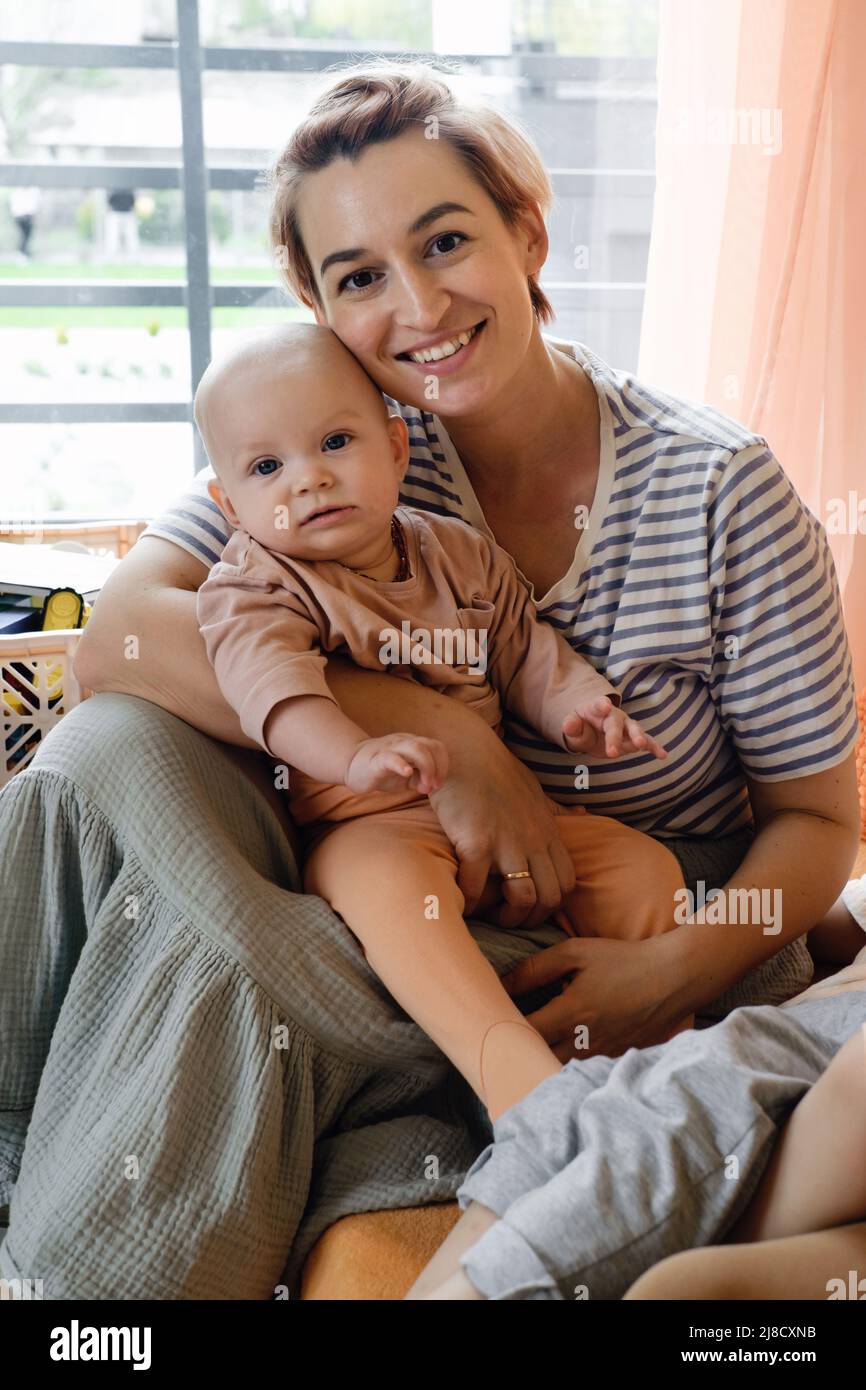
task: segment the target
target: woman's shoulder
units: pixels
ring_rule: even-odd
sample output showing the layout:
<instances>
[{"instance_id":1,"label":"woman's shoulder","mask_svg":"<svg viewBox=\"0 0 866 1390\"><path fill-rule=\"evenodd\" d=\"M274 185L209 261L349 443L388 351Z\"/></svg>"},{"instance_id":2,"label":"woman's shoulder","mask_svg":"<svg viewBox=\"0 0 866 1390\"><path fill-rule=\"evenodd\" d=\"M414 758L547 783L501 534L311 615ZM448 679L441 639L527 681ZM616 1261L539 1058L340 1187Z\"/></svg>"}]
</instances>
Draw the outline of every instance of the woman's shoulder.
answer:
<instances>
[{"instance_id":1,"label":"woman's shoulder","mask_svg":"<svg viewBox=\"0 0 866 1390\"><path fill-rule=\"evenodd\" d=\"M715 449L717 457L732 456L748 449L768 449L767 440L731 416L706 403L685 395L675 394L659 387L628 369L616 369L585 344L562 339L548 338L553 344L579 361L593 378L597 388L603 391L610 407L619 444L632 442L625 435L655 437L668 455L672 448L682 447L685 453L691 443L706 456Z\"/></svg>"},{"instance_id":2,"label":"woman's shoulder","mask_svg":"<svg viewBox=\"0 0 866 1390\"><path fill-rule=\"evenodd\" d=\"M173 542L210 567L219 561L234 530L208 492L206 485L217 477L209 464L197 474L160 514L153 518L143 532L141 536L156 536Z\"/></svg>"},{"instance_id":3,"label":"woman's shoulder","mask_svg":"<svg viewBox=\"0 0 866 1390\"><path fill-rule=\"evenodd\" d=\"M410 450L416 457L420 455L427 458L431 461L435 459L441 462L443 457L439 448L440 440L437 425L437 418L433 412L423 410L417 406L405 403L389 396L383 392L383 398L391 415L400 415L406 424L409 437Z\"/></svg>"},{"instance_id":4,"label":"woman's shoulder","mask_svg":"<svg viewBox=\"0 0 866 1390\"><path fill-rule=\"evenodd\" d=\"M623 435L652 436L669 452L672 447L693 445L706 456L709 449L715 449L718 457L731 456L749 449L768 449L766 439L716 408L687 396L670 393L644 380L629 369L615 368L585 343L544 333L545 341L582 365L593 380L597 390L604 394L611 412L619 448ZM441 425L434 413L383 395L389 410L404 417L415 445L435 447L441 441Z\"/></svg>"}]
</instances>

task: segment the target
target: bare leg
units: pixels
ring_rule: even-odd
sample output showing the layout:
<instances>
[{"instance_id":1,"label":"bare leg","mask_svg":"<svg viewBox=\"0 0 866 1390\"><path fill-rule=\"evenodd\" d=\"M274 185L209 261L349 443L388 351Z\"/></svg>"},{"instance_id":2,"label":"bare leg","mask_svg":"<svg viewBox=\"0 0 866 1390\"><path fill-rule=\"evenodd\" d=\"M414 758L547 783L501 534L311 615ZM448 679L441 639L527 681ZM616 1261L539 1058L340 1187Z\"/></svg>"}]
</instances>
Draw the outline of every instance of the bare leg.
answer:
<instances>
[{"instance_id":1,"label":"bare leg","mask_svg":"<svg viewBox=\"0 0 866 1390\"><path fill-rule=\"evenodd\" d=\"M857 923L840 897L823 918L808 934L807 943L811 954L816 961L843 965L850 962L866 943L863 928Z\"/></svg>"},{"instance_id":2,"label":"bare leg","mask_svg":"<svg viewBox=\"0 0 866 1390\"><path fill-rule=\"evenodd\" d=\"M850 1270L866 1270L866 1222L859 1220L866 1212L866 1024L845 1043L827 1069L793 1111L779 1137L772 1156L749 1207L728 1236L728 1244L686 1251L660 1262L640 1278L624 1296L628 1299L826 1299L835 1279L848 1280Z\"/></svg>"},{"instance_id":3,"label":"bare leg","mask_svg":"<svg viewBox=\"0 0 866 1390\"><path fill-rule=\"evenodd\" d=\"M866 1024L849 1037L824 1073L794 1109L780 1135L771 1158L749 1207L727 1237L730 1243L762 1241L810 1231L819 1231L863 1218L866 1213Z\"/></svg>"},{"instance_id":4,"label":"bare leg","mask_svg":"<svg viewBox=\"0 0 866 1390\"><path fill-rule=\"evenodd\" d=\"M678 860L658 842L611 819L587 815L569 815L552 803L560 817L560 835L574 860L578 884L565 898L554 918L567 934L596 934L603 923L603 934L627 939L643 939L674 928L675 893L685 886ZM408 1298L465 1299L482 1298L458 1263L459 1256L473 1245L497 1218L495 1213L477 1203L472 1203L409 1291ZM673 1028L670 1036L693 1027L691 1015ZM635 893L636 881L649 889Z\"/></svg>"},{"instance_id":5,"label":"bare leg","mask_svg":"<svg viewBox=\"0 0 866 1390\"><path fill-rule=\"evenodd\" d=\"M661 1262L639 1280L627 1296L636 1298L825 1297L827 1279L846 1276L849 1268L866 1267L844 1264L851 1240L866 1242L866 1226L849 1227L866 1216L866 1028L864 1024L846 1041L818 1081L794 1109L778 1138L773 1154L749 1207L728 1236L729 1244L685 1251ZM422 1296L438 1299L463 1299L478 1296L456 1260L471 1241L452 1251L450 1261L439 1260L446 1250L444 1244L417 1284ZM826 1237L821 1243L798 1245L791 1240L808 1235ZM844 1228L856 1236L838 1236L831 1228ZM438 1283L430 1286L428 1274L438 1275ZM818 1256L825 1262L811 1266ZM724 1288L739 1290L725 1295Z\"/></svg>"},{"instance_id":6,"label":"bare leg","mask_svg":"<svg viewBox=\"0 0 866 1390\"><path fill-rule=\"evenodd\" d=\"M624 1296L629 1300L780 1299L827 1299L836 1279L848 1286L851 1269L866 1274L866 1221L856 1221L866 1210L866 1024L847 1041L818 1082L791 1113L750 1206L730 1234L728 1244L685 1251L661 1261L639 1279ZM457 1263L458 1256L481 1236L477 1223L466 1223L465 1239L443 1244L409 1295L434 1300L470 1300L482 1297ZM483 1224L484 1229L497 1219L491 1211ZM449 1242L460 1233L460 1222L449 1235Z\"/></svg>"},{"instance_id":7,"label":"bare leg","mask_svg":"<svg viewBox=\"0 0 866 1390\"><path fill-rule=\"evenodd\" d=\"M450 844L427 804L389 813L367 814L338 825L311 849L304 868L304 889L326 899L360 941L370 965L398 1002L453 1062L495 1119L563 1066L540 1033L525 1019L464 923L464 897L456 882L457 862Z\"/></svg>"},{"instance_id":8,"label":"bare leg","mask_svg":"<svg viewBox=\"0 0 866 1390\"><path fill-rule=\"evenodd\" d=\"M496 1213L479 1203L473 1201L468 1207L405 1296L408 1301L431 1297L451 1297L440 1292L443 1285L453 1280L463 1280L470 1290L475 1289L458 1264L459 1256L477 1242L487 1229L499 1219ZM471 1296L480 1297L476 1290Z\"/></svg>"},{"instance_id":9,"label":"bare leg","mask_svg":"<svg viewBox=\"0 0 866 1390\"><path fill-rule=\"evenodd\" d=\"M838 1279L850 1288L850 1271L866 1271L866 1222L752 1244L712 1246L686 1251L663 1260L639 1278L624 1295L625 1300L826 1300L839 1286L831 1282ZM866 1293L866 1282L858 1296Z\"/></svg>"}]
</instances>

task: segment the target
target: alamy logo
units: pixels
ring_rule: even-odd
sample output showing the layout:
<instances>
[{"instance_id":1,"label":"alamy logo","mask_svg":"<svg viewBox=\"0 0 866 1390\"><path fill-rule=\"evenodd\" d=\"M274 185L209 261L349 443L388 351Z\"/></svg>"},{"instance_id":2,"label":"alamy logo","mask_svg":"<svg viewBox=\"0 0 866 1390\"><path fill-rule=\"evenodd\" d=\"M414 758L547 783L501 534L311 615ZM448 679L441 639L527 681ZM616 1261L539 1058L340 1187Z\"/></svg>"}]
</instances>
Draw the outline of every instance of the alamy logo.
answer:
<instances>
[{"instance_id":1,"label":"alamy logo","mask_svg":"<svg viewBox=\"0 0 866 1390\"><path fill-rule=\"evenodd\" d=\"M487 670L487 629L452 628L412 629L410 620L403 620L400 631L392 627L379 630L379 658L383 665L431 664L466 665L483 673Z\"/></svg>"},{"instance_id":2,"label":"alamy logo","mask_svg":"<svg viewBox=\"0 0 866 1390\"><path fill-rule=\"evenodd\" d=\"M6 1300L21 1301L43 1300L43 1279L17 1278L8 1279L0 1278L0 1301Z\"/></svg>"},{"instance_id":3,"label":"alamy logo","mask_svg":"<svg viewBox=\"0 0 866 1390\"><path fill-rule=\"evenodd\" d=\"M674 920L679 926L692 919L699 924L716 925L739 924L761 924L764 935L775 935L782 931L782 890L778 888L722 889L713 889L707 895L705 880L697 880L695 895L687 887L674 892Z\"/></svg>"},{"instance_id":4,"label":"alamy logo","mask_svg":"<svg viewBox=\"0 0 866 1390\"><path fill-rule=\"evenodd\" d=\"M759 146L765 155L774 156L780 152L782 145L782 111L778 108L698 107L679 107L674 115L673 144L685 145Z\"/></svg>"},{"instance_id":5,"label":"alamy logo","mask_svg":"<svg viewBox=\"0 0 866 1390\"><path fill-rule=\"evenodd\" d=\"M842 1278L831 1278L826 1284L828 1301L849 1299L860 1301L866 1300L866 1278L860 1278L858 1271L849 1270L847 1282Z\"/></svg>"},{"instance_id":6,"label":"alamy logo","mask_svg":"<svg viewBox=\"0 0 866 1390\"><path fill-rule=\"evenodd\" d=\"M52 1329L51 1335L50 1358L57 1361L132 1361L134 1370L145 1370L151 1367L151 1327L108 1327L80 1326L78 1320L72 1320L70 1327L59 1326Z\"/></svg>"}]
</instances>

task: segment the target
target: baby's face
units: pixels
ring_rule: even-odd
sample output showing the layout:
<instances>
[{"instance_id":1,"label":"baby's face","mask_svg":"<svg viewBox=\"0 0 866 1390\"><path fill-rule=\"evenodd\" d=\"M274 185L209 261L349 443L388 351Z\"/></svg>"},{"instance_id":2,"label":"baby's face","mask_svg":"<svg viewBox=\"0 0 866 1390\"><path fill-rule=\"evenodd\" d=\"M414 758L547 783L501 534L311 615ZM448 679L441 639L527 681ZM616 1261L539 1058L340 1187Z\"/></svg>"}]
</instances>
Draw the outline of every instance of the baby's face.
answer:
<instances>
[{"instance_id":1,"label":"baby's face","mask_svg":"<svg viewBox=\"0 0 866 1390\"><path fill-rule=\"evenodd\" d=\"M207 399L206 447L220 481L207 484L211 495L232 524L243 528L264 546L287 556L312 561L338 559L361 568L376 547L381 552L408 462L408 434L401 416L386 418L385 403L343 346L320 344L262 356L223 373Z\"/></svg>"}]
</instances>

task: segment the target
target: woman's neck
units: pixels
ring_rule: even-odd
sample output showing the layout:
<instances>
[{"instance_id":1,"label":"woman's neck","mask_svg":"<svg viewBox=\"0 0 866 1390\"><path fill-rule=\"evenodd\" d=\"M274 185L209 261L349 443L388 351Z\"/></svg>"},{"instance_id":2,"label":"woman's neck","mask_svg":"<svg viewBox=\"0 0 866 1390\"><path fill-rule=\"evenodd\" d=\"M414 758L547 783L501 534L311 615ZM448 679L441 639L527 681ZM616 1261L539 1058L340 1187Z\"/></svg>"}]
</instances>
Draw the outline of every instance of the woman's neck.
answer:
<instances>
[{"instance_id":1,"label":"woman's neck","mask_svg":"<svg viewBox=\"0 0 866 1390\"><path fill-rule=\"evenodd\" d=\"M509 487L513 498L536 489L548 470L554 475L566 457L573 465L598 435L598 408L595 388L579 364L554 347L548 347L538 332L512 381L506 383L499 396L470 417L440 417L473 485L483 486L492 482Z\"/></svg>"}]
</instances>

